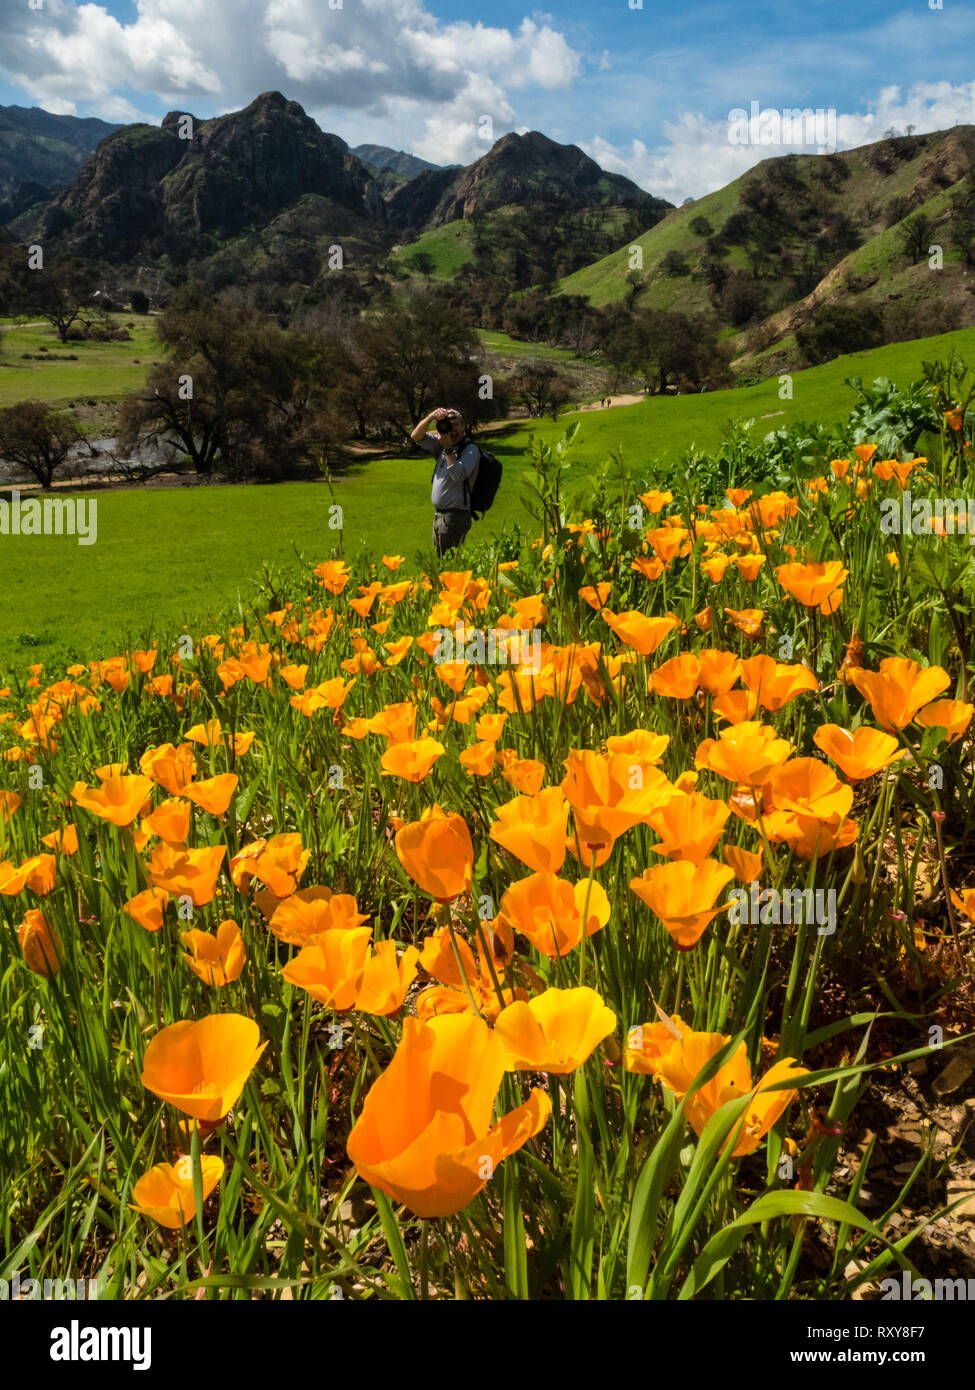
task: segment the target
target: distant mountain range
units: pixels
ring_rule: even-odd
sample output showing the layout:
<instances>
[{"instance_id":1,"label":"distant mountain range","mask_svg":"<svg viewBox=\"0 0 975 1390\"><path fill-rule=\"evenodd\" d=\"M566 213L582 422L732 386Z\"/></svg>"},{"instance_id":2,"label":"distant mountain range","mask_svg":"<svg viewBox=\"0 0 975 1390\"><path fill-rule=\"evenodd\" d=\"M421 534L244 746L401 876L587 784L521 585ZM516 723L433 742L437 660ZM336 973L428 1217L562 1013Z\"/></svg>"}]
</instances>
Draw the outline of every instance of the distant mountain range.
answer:
<instances>
[{"instance_id":1,"label":"distant mountain range","mask_svg":"<svg viewBox=\"0 0 975 1390\"><path fill-rule=\"evenodd\" d=\"M350 236L380 252L394 241L462 217L488 214L511 204L540 203L568 211L612 206L643 209L648 227L671 206L619 175L608 174L576 147L561 145L536 132L506 135L472 165L440 168L381 146L358 147L383 165L361 159L339 136L323 132L300 105L273 91L261 95L243 111L199 121L190 113L170 112L159 127L136 123L110 130L67 186L40 209L33 203L7 223L16 236L54 242L73 253L117 265L167 258L174 262L196 262L226 250L229 243L245 238L240 254L249 259L258 240L269 255L276 237L318 240L320 236Z\"/></svg>"},{"instance_id":2,"label":"distant mountain range","mask_svg":"<svg viewBox=\"0 0 975 1390\"><path fill-rule=\"evenodd\" d=\"M0 106L0 197L8 197L21 183L32 182L56 188L73 182L83 164L102 140L118 129L117 125L93 118L54 115L36 107Z\"/></svg>"},{"instance_id":3,"label":"distant mountain range","mask_svg":"<svg viewBox=\"0 0 975 1390\"><path fill-rule=\"evenodd\" d=\"M362 144L352 149L352 154L376 170L388 170L404 176L408 179L428 170L433 170L441 167L403 151L397 151L385 146L370 144Z\"/></svg>"}]
</instances>

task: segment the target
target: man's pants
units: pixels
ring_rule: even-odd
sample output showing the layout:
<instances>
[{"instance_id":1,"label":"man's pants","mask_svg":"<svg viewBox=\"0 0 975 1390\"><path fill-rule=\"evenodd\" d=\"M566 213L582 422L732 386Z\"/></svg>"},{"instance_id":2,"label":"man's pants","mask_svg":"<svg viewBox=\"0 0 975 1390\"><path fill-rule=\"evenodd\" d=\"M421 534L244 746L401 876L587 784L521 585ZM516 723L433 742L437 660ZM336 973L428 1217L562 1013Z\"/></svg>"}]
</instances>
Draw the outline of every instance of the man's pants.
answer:
<instances>
[{"instance_id":1,"label":"man's pants","mask_svg":"<svg viewBox=\"0 0 975 1390\"><path fill-rule=\"evenodd\" d=\"M447 511L436 511L433 523L433 540L438 556L442 557L449 550L461 544L470 528L471 522L470 512L464 510L451 510Z\"/></svg>"}]
</instances>

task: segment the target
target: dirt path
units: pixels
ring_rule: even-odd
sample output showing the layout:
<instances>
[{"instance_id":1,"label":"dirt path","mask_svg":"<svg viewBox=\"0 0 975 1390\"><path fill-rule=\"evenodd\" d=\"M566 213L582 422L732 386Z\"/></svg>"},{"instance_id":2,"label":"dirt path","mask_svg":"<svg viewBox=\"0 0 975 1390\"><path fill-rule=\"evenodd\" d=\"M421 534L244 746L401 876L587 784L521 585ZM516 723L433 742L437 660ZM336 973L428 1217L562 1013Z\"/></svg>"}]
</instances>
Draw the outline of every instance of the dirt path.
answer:
<instances>
[{"instance_id":1,"label":"dirt path","mask_svg":"<svg viewBox=\"0 0 975 1390\"><path fill-rule=\"evenodd\" d=\"M588 411L597 411L601 409L632 405L648 399L645 394L635 394L611 396L606 398L609 402L609 406L602 406L600 402L596 402L581 406L578 411L566 412L572 414Z\"/></svg>"},{"instance_id":2,"label":"dirt path","mask_svg":"<svg viewBox=\"0 0 975 1390\"><path fill-rule=\"evenodd\" d=\"M563 412L564 416L615 407L633 405L645 400L647 396L641 393L637 395L622 394L605 398L611 402L609 407L601 406L599 401L581 406L576 410ZM485 422L478 426L480 430L490 430L513 425L532 425L539 417L518 417L505 419L493 420Z\"/></svg>"}]
</instances>

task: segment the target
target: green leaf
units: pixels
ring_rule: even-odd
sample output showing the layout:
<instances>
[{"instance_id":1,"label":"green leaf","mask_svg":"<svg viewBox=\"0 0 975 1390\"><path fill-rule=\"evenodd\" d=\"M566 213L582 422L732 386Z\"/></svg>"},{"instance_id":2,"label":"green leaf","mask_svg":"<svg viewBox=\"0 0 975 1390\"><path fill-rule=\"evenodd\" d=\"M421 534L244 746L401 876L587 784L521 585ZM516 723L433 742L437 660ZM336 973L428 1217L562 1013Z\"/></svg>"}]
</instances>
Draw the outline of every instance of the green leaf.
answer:
<instances>
[{"instance_id":1,"label":"green leaf","mask_svg":"<svg viewBox=\"0 0 975 1390\"><path fill-rule=\"evenodd\" d=\"M818 1193L789 1190L767 1193L754 1202L748 1211L720 1231L708 1241L681 1287L678 1301L685 1301L700 1293L735 1253L751 1226L773 1218L803 1216L832 1221L864 1230L885 1245L904 1268L913 1268L909 1263L870 1221L845 1201Z\"/></svg>"},{"instance_id":2,"label":"green leaf","mask_svg":"<svg viewBox=\"0 0 975 1390\"><path fill-rule=\"evenodd\" d=\"M663 1192L678 1164L684 1132L683 1101L675 1110L666 1128L651 1151L639 1175L632 1198L627 1249L626 1280L628 1290L638 1286L642 1289L646 1283L653 1249L656 1239L660 1203Z\"/></svg>"}]
</instances>

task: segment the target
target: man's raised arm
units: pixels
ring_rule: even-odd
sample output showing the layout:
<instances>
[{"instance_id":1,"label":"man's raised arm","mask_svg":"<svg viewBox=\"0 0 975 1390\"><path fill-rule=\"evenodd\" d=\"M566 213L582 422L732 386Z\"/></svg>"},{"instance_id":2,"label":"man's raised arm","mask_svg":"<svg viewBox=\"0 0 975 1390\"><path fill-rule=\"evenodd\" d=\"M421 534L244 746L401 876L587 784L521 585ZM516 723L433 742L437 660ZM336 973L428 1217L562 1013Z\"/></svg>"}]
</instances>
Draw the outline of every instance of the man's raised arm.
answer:
<instances>
[{"instance_id":1,"label":"man's raised arm","mask_svg":"<svg viewBox=\"0 0 975 1390\"><path fill-rule=\"evenodd\" d=\"M425 438L428 432L428 427L432 421L440 416L443 412L443 407L432 410L415 428L410 436L414 443L421 444Z\"/></svg>"}]
</instances>

